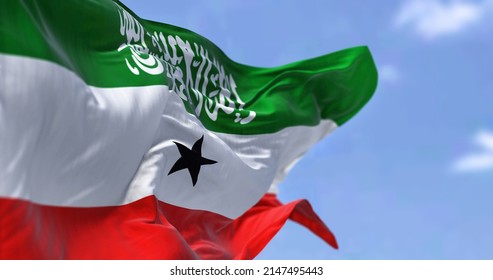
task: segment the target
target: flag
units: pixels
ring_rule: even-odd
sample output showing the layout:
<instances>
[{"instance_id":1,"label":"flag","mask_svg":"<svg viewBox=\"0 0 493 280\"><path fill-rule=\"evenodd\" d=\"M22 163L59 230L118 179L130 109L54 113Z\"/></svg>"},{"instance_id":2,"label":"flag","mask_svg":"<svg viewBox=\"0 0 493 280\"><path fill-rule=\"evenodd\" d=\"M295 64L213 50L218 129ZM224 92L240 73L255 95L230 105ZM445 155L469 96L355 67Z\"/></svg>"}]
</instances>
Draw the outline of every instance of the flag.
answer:
<instances>
[{"instance_id":1,"label":"flag","mask_svg":"<svg viewBox=\"0 0 493 280\"><path fill-rule=\"evenodd\" d=\"M231 60L214 44L200 35L179 27L141 19L119 1L103 0L81 1L5 0L0 3L0 259L250 259L256 256L289 218L303 225L337 248L335 237L315 213L307 201L300 200L285 204L280 203L274 191L296 161L313 145L354 116L370 99L376 87L377 72L368 47L356 47L275 68L261 68L242 65Z\"/></svg>"}]
</instances>

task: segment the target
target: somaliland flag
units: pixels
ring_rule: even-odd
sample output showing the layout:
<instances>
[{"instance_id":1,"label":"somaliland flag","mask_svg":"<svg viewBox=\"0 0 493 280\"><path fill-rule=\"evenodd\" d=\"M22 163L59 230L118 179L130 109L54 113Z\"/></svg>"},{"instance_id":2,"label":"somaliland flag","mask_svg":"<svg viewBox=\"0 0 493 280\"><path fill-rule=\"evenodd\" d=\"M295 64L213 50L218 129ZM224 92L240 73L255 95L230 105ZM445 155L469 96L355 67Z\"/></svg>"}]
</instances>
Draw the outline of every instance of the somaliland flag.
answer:
<instances>
[{"instance_id":1,"label":"somaliland flag","mask_svg":"<svg viewBox=\"0 0 493 280\"><path fill-rule=\"evenodd\" d=\"M247 259L255 257L289 218L307 227L331 245L337 247L336 239L304 199L283 205L276 199L275 188L296 161L313 145L355 115L371 97L376 87L377 72L369 50L365 47L357 47L275 68L251 67L233 62L214 44L189 30L141 19L117 0L63 0L2 0L0 4L0 259Z\"/></svg>"}]
</instances>

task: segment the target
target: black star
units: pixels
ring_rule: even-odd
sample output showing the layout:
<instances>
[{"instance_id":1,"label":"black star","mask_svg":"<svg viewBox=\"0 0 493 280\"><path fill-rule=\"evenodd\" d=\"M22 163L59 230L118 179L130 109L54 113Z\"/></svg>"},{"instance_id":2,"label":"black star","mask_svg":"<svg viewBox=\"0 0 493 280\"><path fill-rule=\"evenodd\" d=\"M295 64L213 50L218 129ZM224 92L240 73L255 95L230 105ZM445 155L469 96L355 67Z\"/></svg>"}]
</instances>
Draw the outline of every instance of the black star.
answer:
<instances>
[{"instance_id":1,"label":"black star","mask_svg":"<svg viewBox=\"0 0 493 280\"><path fill-rule=\"evenodd\" d=\"M192 181L194 187L196 183L202 165L208 165L217 163L216 161L205 158L201 156L201 151L204 135L198 140L196 141L191 150L182 144L177 142L173 141L176 145L181 155L181 156L173 166L168 174L168 176L173 173L180 170L187 168L190 174Z\"/></svg>"}]
</instances>

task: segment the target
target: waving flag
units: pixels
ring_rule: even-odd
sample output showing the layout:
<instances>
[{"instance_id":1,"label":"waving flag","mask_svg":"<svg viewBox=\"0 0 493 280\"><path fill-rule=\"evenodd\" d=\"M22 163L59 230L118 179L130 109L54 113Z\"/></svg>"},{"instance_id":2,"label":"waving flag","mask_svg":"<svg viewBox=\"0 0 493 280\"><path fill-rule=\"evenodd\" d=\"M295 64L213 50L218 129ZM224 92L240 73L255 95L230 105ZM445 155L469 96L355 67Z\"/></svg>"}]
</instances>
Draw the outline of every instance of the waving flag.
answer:
<instances>
[{"instance_id":1,"label":"waving flag","mask_svg":"<svg viewBox=\"0 0 493 280\"><path fill-rule=\"evenodd\" d=\"M337 244L333 235L303 199L282 206L272 191L297 160L313 145L355 115L370 98L376 87L377 73L369 50L365 47L357 47L275 68L256 68L233 62L215 45L201 36L182 28L141 19L117 1L105 0L79 1L21 0L3 0L0 4L0 259L192 259L239 259L255 257L289 218L306 226L335 248Z\"/></svg>"}]
</instances>

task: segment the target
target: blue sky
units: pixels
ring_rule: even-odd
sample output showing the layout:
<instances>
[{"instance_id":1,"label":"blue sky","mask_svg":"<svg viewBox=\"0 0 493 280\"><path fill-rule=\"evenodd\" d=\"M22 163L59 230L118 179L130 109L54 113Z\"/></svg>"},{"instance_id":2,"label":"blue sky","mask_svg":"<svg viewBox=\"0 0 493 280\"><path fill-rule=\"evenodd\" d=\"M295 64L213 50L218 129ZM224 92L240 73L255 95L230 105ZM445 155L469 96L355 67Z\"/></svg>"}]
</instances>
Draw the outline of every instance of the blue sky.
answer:
<instances>
[{"instance_id":1,"label":"blue sky","mask_svg":"<svg viewBox=\"0 0 493 280\"><path fill-rule=\"evenodd\" d=\"M337 236L341 249L334 250L299 225L289 222L257 258L260 259L493 259L493 35L493 0L472 1L410 0L393 1L261 0L184 0L180 1L124 0L125 4L141 17L180 26L194 31L210 39L235 61L256 66L276 66L358 45L369 45L380 73L378 88L374 97L359 114L311 150L292 171L281 186L280 199L285 202L306 197L321 217Z\"/></svg>"}]
</instances>

